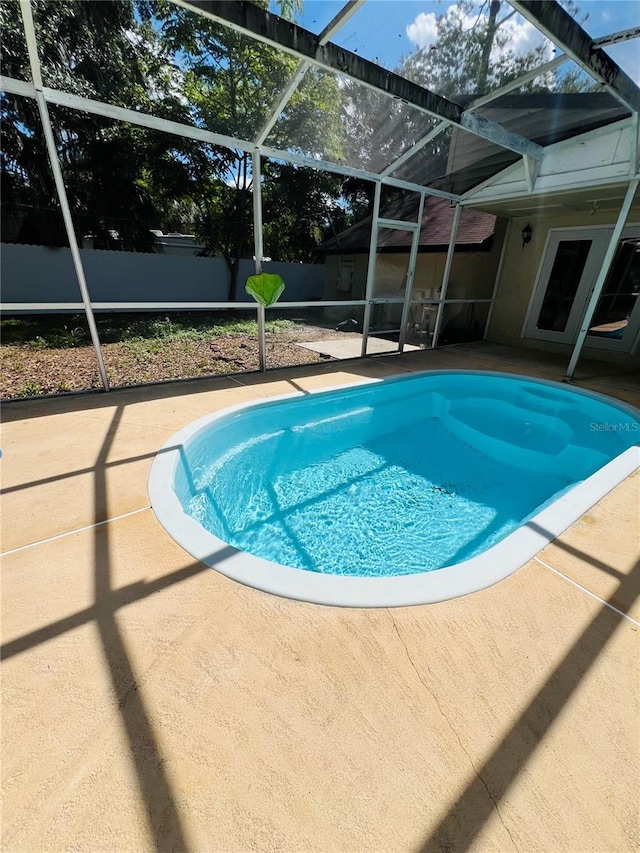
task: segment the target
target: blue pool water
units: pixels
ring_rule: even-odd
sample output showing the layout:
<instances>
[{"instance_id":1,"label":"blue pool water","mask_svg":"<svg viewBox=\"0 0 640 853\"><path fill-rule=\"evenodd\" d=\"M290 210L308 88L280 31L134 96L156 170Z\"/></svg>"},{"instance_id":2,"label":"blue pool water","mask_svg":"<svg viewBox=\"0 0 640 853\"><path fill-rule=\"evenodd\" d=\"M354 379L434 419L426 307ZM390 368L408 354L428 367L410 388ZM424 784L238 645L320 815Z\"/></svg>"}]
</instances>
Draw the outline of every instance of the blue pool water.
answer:
<instances>
[{"instance_id":1,"label":"blue pool water","mask_svg":"<svg viewBox=\"0 0 640 853\"><path fill-rule=\"evenodd\" d=\"M327 574L376 577L427 572L460 563L487 550L560 495L640 440L640 424L629 410L560 386L498 375L436 373L264 404L230 414L206 426L185 443L176 473L175 490L184 511L215 536L238 549L285 566Z\"/></svg>"}]
</instances>

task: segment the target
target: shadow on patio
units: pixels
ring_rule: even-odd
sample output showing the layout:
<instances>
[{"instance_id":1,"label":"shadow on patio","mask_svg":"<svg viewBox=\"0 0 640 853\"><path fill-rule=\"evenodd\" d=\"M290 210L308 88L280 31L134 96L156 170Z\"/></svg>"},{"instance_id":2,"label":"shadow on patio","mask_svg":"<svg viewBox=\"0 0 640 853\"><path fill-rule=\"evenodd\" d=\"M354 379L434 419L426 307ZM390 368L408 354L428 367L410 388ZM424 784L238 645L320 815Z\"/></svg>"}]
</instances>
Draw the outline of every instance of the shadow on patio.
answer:
<instances>
[{"instance_id":1,"label":"shadow on patio","mask_svg":"<svg viewBox=\"0 0 640 853\"><path fill-rule=\"evenodd\" d=\"M7 641L1 650L5 662L82 625L94 624L133 766L140 800L144 807L150 840L157 851L196 849L189 836L190 813L188 805L176 795L167 766L167 757L160 743L163 735L149 714L148 700L137 676L132 657L116 617L120 610L208 571L203 564L191 562L149 581L142 580L116 587L112 570L112 524L104 518L111 504L106 474L110 467L153 456L146 452L110 462L108 458L128 404L118 401L110 420L95 464L61 475L70 480L80 472L93 477L94 525L92 529L93 605ZM585 678L601 656L624 621L603 603L556 665L546 671L546 680L526 707L509 712L508 728L483 762L473 761L454 729L461 749L472 762L475 773L457 797L429 804L433 819L421 848L426 853L469 850L495 811L509 835L517 839L518 829L501 815L501 804L557 722ZM294 625L300 617L341 632L359 646L357 625L376 624L376 614L318 608L278 599L274 604L277 612ZM573 547L577 557L620 581L608 603L637 596L640 563L628 574ZM456 614L456 602L411 610L411 616L437 623L441 613ZM61 478L54 476L8 486L7 493L41 486ZM250 590L245 597L257 610L270 606L270 597ZM323 798L312 790L299 795L309 799L308 807L315 812L324 812ZM170 388L136 390L136 397L170 398ZM464 607L485 606L492 589L466 600ZM377 838L362 832L362 849L375 849ZM322 648L316 648L315 665L320 673L331 664L322 660ZM315 838L317 849L337 849L327 839ZM89 404L113 406L113 398L102 396ZM413 653L409 658L419 676L424 666ZM379 665L374 657L370 665L377 671ZM36 404L46 417L44 402ZM72 408L78 401L68 401L63 404ZM331 739L326 740L326 749L332 751ZM227 552L222 550L217 559L224 560ZM227 587L233 597L235 585ZM238 804L228 804L234 811Z\"/></svg>"}]
</instances>

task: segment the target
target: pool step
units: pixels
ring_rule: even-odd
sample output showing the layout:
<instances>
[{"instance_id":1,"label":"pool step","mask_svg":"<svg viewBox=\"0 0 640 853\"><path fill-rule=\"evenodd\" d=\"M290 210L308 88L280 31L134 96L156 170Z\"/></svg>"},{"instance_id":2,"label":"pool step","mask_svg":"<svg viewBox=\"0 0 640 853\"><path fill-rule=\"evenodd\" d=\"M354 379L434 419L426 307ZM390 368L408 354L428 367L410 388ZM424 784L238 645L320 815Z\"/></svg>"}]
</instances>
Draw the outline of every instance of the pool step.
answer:
<instances>
[{"instance_id":1,"label":"pool step","mask_svg":"<svg viewBox=\"0 0 640 853\"><path fill-rule=\"evenodd\" d=\"M456 437L493 459L516 468L535 471L578 480L588 476L609 460L608 456L593 448L583 446L575 441L573 430L565 421L553 416L531 411L525 413L518 407L495 399L490 407L488 401L481 398L462 401L453 401L442 422Z\"/></svg>"}]
</instances>

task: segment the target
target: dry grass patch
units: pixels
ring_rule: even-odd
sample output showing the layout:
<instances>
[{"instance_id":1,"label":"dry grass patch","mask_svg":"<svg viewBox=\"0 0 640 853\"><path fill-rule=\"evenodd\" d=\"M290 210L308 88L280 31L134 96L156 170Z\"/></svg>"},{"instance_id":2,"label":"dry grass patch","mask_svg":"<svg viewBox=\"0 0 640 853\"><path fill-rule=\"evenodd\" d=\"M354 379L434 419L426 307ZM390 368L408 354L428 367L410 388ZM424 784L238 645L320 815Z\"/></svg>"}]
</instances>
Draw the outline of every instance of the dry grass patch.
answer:
<instances>
[{"instance_id":1,"label":"dry grass patch","mask_svg":"<svg viewBox=\"0 0 640 853\"><path fill-rule=\"evenodd\" d=\"M114 387L144 383L255 371L259 369L257 327L254 312L236 311L231 316L216 314L179 314L163 317L156 315L97 315L97 322L109 381ZM1 393L4 399L101 388L96 360L84 316L12 317L3 321L3 345L0 351ZM267 360L269 368L292 366L326 360L324 356L298 346L298 342L331 338L337 334L333 325L308 324L303 316L294 320L275 318L267 321Z\"/></svg>"}]
</instances>

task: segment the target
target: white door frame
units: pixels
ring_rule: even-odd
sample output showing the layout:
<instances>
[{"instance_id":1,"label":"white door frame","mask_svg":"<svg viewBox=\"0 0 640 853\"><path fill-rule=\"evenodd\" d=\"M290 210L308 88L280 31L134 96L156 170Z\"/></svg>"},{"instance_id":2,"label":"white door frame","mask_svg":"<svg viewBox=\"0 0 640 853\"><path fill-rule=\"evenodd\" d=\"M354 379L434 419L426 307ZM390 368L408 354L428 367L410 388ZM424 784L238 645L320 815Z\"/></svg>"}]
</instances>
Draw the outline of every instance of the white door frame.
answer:
<instances>
[{"instance_id":1,"label":"white door frame","mask_svg":"<svg viewBox=\"0 0 640 853\"><path fill-rule=\"evenodd\" d=\"M521 338L566 344L570 345L575 343L614 228L613 224L601 225L552 228L548 232L521 332ZM565 240L576 240L591 239L592 243L564 332L555 332L547 330L539 330L534 326L540 311L559 243ZM587 336L584 347L631 353L640 328L640 298L634 307L630 324L621 339ZM640 223L631 223L622 230L621 239L640 235Z\"/></svg>"},{"instance_id":2,"label":"white door frame","mask_svg":"<svg viewBox=\"0 0 640 853\"><path fill-rule=\"evenodd\" d=\"M365 320L363 331L362 352L363 357L367 355L367 346L369 335L376 336L376 331L371 329L374 306L380 304L396 304L402 306L401 312L400 326L398 330L391 330L387 333L398 333L398 343L395 352L403 352L405 342L404 323L406 322L407 308L410 298L415 270L421 225L421 218L415 222L386 219L378 216L380 200L377 196L378 211L374 210L370 247L367 281ZM381 254L378 249L378 238L382 230L407 232L412 234L411 248L409 253L405 284L402 294L396 297L390 296L376 296L375 292L377 264ZM425 198L421 195L419 210L421 215ZM405 253L399 253L402 258Z\"/></svg>"},{"instance_id":3,"label":"white door frame","mask_svg":"<svg viewBox=\"0 0 640 853\"><path fill-rule=\"evenodd\" d=\"M636 301L629 317L629 322L620 338L609 338L587 334L584 343L583 347L628 353L633 351L640 328L640 296ZM629 238L640 238L640 225L631 225L624 228L620 237L618 244L623 240Z\"/></svg>"},{"instance_id":4,"label":"white door frame","mask_svg":"<svg viewBox=\"0 0 640 853\"><path fill-rule=\"evenodd\" d=\"M550 229L542 256L522 331L522 337L558 343L571 344L576 338L592 284L600 267L600 262L606 250L607 237L612 228L605 226ZM558 331L538 329L536 324L540 313L560 244L565 241L590 241L591 245L566 323L564 330Z\"/></svg>"}]
</instances>

